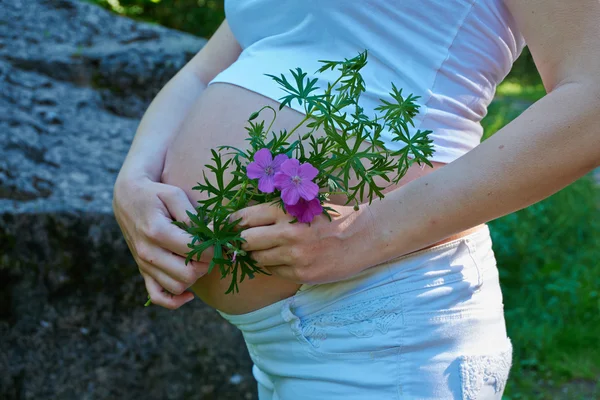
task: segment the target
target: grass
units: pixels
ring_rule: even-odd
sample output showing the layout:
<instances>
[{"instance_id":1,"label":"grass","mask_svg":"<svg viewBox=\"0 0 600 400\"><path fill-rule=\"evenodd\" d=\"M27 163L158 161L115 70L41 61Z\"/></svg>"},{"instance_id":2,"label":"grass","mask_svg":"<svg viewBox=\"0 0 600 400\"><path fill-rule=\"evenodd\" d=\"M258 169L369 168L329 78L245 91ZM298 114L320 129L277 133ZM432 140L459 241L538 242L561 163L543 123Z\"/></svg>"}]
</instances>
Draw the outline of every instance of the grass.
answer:
<instances>
[{"instance_id":1,"label":"grass","mask_svg":"<svg viewBox=\"0 0 600 400\"><path fill-rule=\"evenodd\" d=\"M597 341L600 336L600 224L600 189L590 174L541 202L490 223L496 256L499 267L504 298L507 328L515 349L513 368L504 399L587 399L598 398L600 389L596 383L600 374L600 348ZM496 98L488 110L488 114L482 124L485 130L484 139L492 135L517 116L527 107L546 93L542 85L524 86L514 82L505 82L498 87Z\"/></svg>"},{"instance_id":2,"label":"grass","mask_svg":"<svg viewBox=\"0 0 600 400\"><path fill-rule=\"evenodd\" d=\"M484 128L484 133L483 140L485 140L515 118L519 116L526 108L545 95L546 91L541 82L531 85L522 85L515 81L505 81L498 86L494 100L488 107L488 113L481 123Z\"/></svg>"}]
</instances>

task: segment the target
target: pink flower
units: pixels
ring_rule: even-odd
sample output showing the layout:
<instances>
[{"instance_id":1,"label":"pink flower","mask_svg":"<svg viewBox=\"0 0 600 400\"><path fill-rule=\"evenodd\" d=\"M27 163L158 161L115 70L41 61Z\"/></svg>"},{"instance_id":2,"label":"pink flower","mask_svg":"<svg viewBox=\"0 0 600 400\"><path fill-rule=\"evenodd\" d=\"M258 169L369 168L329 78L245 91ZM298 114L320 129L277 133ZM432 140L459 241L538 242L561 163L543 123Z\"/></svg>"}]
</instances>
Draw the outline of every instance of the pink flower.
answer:
<instances>
[{"instance_id":1,"label":"pink flower","mask_svg":"<svg viewBox=\"0 0 600 400\"><path fill-rule=\"evenodd\" d=\"M269 149L263 148L256 152L254 156L254 161L248 164L247 169L247 176L251 179L259 179L258 186L259 190L266 193L271 193L275 190L274 181L274 175L280 170L281 164L289 158L284 154L277 155L274 160Z\"/></svg>"},{"instance_id":2,"label":"pink flower","mask_svg":"<svg viewBox=\"0 0 600 400\"><path fill-rule=\"evenodd\" d=\"M300 198L309 201L313 200L317 196L319 188L312 180L317 176L318 170L309 163L300 164L297 159L289 159L281 164L280 171L276 173L274 179L275 187L282 192L281 197L286 205L294 205L298 202Z\"/></svg>"},{"instance_id":3,"label":"pink flower","mask_svg":"<svg viewBox=\"0 0 600 400\"><path fill-rule=\"evenodd\" d=\"M323 209L317 197L309 201L305 200L301 197L295 205L285 204L285 208L288 213L293 216L301 223L310 223L314 217L322 213Z\"/></svg>"}]
</instances>

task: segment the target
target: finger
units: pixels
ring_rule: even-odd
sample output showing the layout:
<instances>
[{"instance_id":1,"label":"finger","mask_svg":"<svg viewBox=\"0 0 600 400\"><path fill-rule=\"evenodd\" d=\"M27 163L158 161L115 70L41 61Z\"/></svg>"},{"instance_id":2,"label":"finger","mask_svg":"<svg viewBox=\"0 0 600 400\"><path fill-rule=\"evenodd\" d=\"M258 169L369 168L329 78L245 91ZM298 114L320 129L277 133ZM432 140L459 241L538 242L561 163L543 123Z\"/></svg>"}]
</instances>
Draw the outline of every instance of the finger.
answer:
<instances>
[{"instance_id":1,"label":"finger","mask_svg":"<svg viewBox=\"0 0 600 400\"><path fill-rule=\"evenodd\" d=\"M185 191L178 187L165 185L166 187L164 191L158 193L158 197L164 204L172 218L178 221L183 222L189 225L190 221L187 211L193 214L196 214L196 210L190 201Z\"/></svg>"},{"instance_id":2,"label":"finger","mask_svg":"<svg viewBox=\"0 0 600 400\"><path fill-rule=\"evenodd\" d=\"M175 186L164 186L168 189L158 193L158 197L163 203L168 213L168 217L180 222L183 222L188 225L191 223L187 212L197 214L187 195L183 190ZM167 220L168 224L161 224L161 228L155 229L155 236L151 238L160 244L165 248L178 255L185 256L191 249L188 245L191 241L191 236L185 231L181 229ZM213 258L213 248L211 247L203 252L201 256L201 261L208 262Z\"/></svg>"},{"instance_id":3,"label":"finger","mask_svg":"<svg viewBox=\"0 0 600 400\"><path fill-rule=\"evenodd\" d=\"M297 283L305 283L300 280L295 272L294 268L288 265L279 265L273 266L268 267L268 268L272 275L290 281Z\"/></svg>"},{"instance_id":4,"label":"finger","mask_svg":"<svg viewBox=\"0 0 600 400\"><path fill-rule=\"evenodd\" d=\"M289 265L291 260L289 256L283 249L282 247L277 247L269 249L258 251L253 251L250 256L257 262L260 267L268 267L284 265Z\"/></svg>"},{"instance_id":5,"label":"finger","mask_svg":"<svg viewBox=\"0 0 600 400\"><path fill-rule=\"evenodd\" d=\"M149 275L143 272L142 273L148 294L152 303L172 310L179 308L184 304L194 299L193 293L185 292L180 295L174 295L164 292L163 289L157 281Z\"/></svg>"},{"instance_id":6,"label":"finger","mask_svg":"<svg viewBox=\"0 0 600 400\"><path fill-rule=\"evenodd\" d=\"M155 248L153 254L149 257L140 257L141 261L145 262L146 266L150 266L156 268L176 281L184 283L190 286L198 279L207 273L208 269L208 264L206 263L190 261L186 266L184 258L166 251L161 248Z\"/></svg>"},{"instance_id":7,"label":"finger","mask_svg":"<svg viewBox=\"0 0 600 400\"><path fill-rule=\"evenodd\" d=\"M167 250L170 252L185 258L192 249L188 244L190 244L192 239L191 235L186 232L165 219L164 221L157 223L157 227L150 232L148 236L151 240L162 248ZM214 252L213 247L210 247L202 252L200 259L201 262L210 262ZM196 243L198 246L200 243Z\"/></svg>"},{"instance_id":8,"label":"finger","mask_svg":"<svg viewBox=\"0 0 600 400\"><path fill-rule=\"evenodd\" d=\"M256 251L265 250L276 247L283 244L281 230L274 226L261 226L257 227L251 228L245 230L241 233L241 237L247 241L242 244L241 248L246 251Z\"/></svg>"},{"instance_id":9,"label":"finger","mask_svg":"<svg viewBox=\"0 0 600 400\"><path fill-rule=\"evenodd\" d=\"M185 292L188 287L186 283L178 281L167 274L155 266L147 264L141 266L140 270L143 270L146 274L150 276L163 288L174 294L179 295Z\"/></svg>"},{"instance_id":10,"label":"finger","mask_svg":"<svg viewBox=\"0 0 600 400\"><path fill-rule=\"evenodd\" d=\"M233 221L241 219L237 226L244 228L246 227L267 226L276 223L281 217L285 215L283 211L277 204L265 203L248 207L237 211L230 216L230 220Z\"/></svg>"}]
</instances>

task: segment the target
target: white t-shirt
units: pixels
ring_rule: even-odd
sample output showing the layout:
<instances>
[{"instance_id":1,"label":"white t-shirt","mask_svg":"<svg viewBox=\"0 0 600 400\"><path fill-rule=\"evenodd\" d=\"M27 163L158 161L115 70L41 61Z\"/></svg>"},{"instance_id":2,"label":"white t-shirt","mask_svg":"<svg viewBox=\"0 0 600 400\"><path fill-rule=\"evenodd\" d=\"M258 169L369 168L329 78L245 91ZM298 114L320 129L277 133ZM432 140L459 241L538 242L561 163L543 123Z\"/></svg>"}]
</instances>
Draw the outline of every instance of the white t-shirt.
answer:
<instances>
[{"instance_id":1,"label":"white t-shirt","mask_svg":"<svg viewBox=\"0 0 600 400\"><path fill-rule=\"evenodd\" d=\"M319 77L322 89L338 71L312 75L321 65L318 60L341 60L353 57L368 49L368 64L361 72L366 84L366 91L361 97L360 104L368 116L373 116L381 98L389 101L392 82L406 94L421 96L416 101L421 107L408 133L413 134L418 130L431 130L435 153L430 160L449 163L479 145L483 131L480 121L487 113L487 107L493 98L496 87L506 76L526 44L503 0L225 0L225 11L229 26L243 50L237 61L210 81L235 84L275 100L280 99L285 93L267 74L290 76L289 69L300 67L310 76ZM382 139L388 149L396 150L405 146L400 142L392 142L390 132L382 132ZM304 114L304 107L295 102L290 106Z\"/></svg>"}]
</instances>

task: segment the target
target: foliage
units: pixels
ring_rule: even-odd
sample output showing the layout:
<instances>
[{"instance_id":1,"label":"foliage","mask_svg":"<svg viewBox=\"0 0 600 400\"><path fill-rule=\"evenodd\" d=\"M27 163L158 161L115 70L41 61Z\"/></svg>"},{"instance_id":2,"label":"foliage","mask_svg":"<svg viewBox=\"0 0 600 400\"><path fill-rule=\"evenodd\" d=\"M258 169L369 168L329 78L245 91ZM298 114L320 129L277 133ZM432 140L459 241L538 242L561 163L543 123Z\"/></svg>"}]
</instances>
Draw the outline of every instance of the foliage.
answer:
<instances>
[{"instance_id":1,"label":"foliage","mask_svg":"<svg viewBox=\"0 0 600 400\"><path fill-rule=\"evenodd\" d=\"M172 28L188 32L203 37L210 37L218 27L225 17L224 12L223 0L85 0L90 2L95 3L116 13L140 20L157 23Z\"/></svg>"},{"instance_id":2,"label":"foliage","mask_svg":"<svg viewBox=\"0 0 600 400\"><path fill-rule=\"evenodd\" d=\"M523 85L514 81L504 81L497 89L495 98L488 107L486 116L481 122L484 129L484 134L482 140L485 140L508 123L517 117L528 107L546 94L544 86L540 83L533 85Z\"/></svg>"},{"instance_id":3,"label":"foliage","mask_svg":"<svg viewBox=\"0 0 600 400\"><path fill-rule=\"evenodd\" d=\"M531 53L526 45L520 56L514 63L509 74L505 79L505 82L515 82L528 87L534 87L541 84L542 82Z\"/></svg>"},{"instance_id":4,"label":"foliage","mask_svg":"<svg viewBox=\"0 0 600 400\"><path fill-rule=\"evenodd\" d=\"M199 258L205 250L214 247L214 256L209 266L209 272L218 267L222 278L230 277L231 281L227 293L238 291L238 282L257 273L265 273L241 247L243 240L235 223L229 222L229 215L253 203L271 203L289 211L287 201L272 189L268 192L260 191L259 184L247 174L247 168L259 151L265 150L274 157L289 157L318 168L313 184L325 190L317 194L319 203L326 202L330 194L342 194L357 207L364 202L371 203L374 198L382 198L385 187L375 178L380 178L389 185L396 184L414 163L432 165L428 159L433 153L432 142L428 135L431 131L408 132L420 107L415 103L419 96L405 95L393 83L389 101L381 99L382 104L374 110L382 113L370 118L359 105L360 96L366 89L360 72L367 63L367 51L353 58L342 61L319 61L323 64L314 75L330 70L340 73L333 83L328 82L325 90L319 90L317 78L313 78L299 68L290 71L292 77L268 75L281 86L285 94L281 99L279 110L296 102L304 108L305 118L289 131L272 132L271 128L278 112L268 105L249 116L248 139L249 149L241 149L226 145L212 151L212 163L206 165L202 182L192 189L207 193L207 199L198 201L197 215L188 212L191 222L189 226L182 222L175 223L193 236L186 262ZM385 148L381 135L384 131L390 132L393 140L404 144L400 150L392 151ZM262 112L273 113L269 126L265 128L265 121L254 122ZM308 131L301 134L297 130L304 126ZM357 183L351 186L351 180L356 178ZM328 215L327 206L323 212Z\"/></svg>"}]
</instances>

